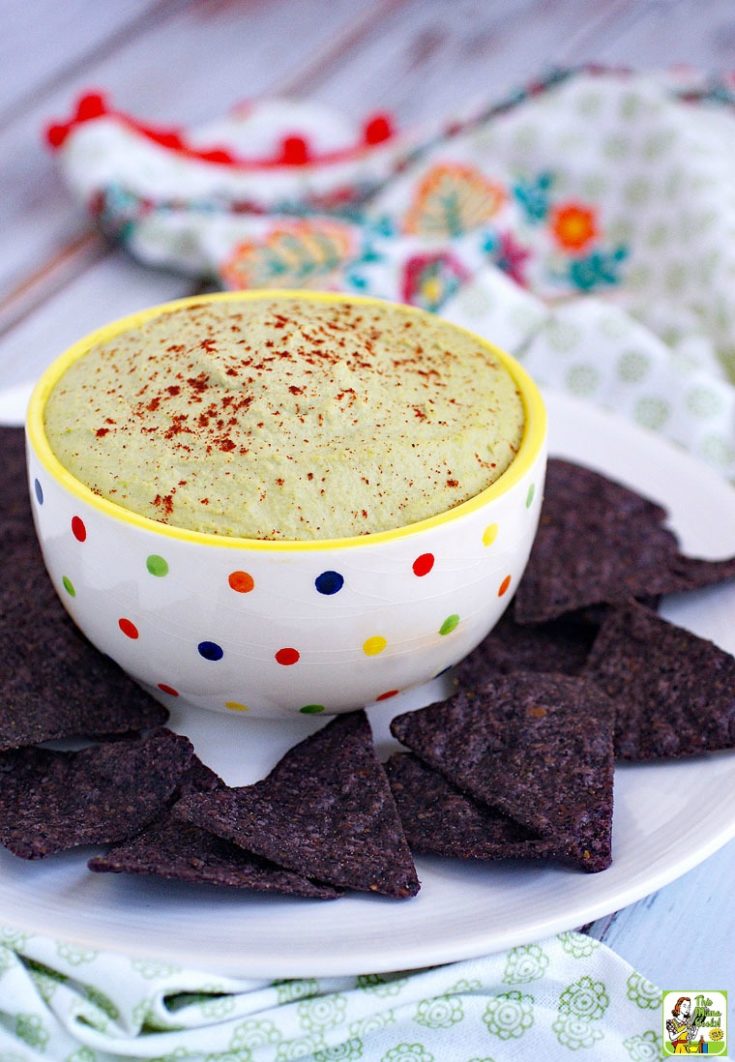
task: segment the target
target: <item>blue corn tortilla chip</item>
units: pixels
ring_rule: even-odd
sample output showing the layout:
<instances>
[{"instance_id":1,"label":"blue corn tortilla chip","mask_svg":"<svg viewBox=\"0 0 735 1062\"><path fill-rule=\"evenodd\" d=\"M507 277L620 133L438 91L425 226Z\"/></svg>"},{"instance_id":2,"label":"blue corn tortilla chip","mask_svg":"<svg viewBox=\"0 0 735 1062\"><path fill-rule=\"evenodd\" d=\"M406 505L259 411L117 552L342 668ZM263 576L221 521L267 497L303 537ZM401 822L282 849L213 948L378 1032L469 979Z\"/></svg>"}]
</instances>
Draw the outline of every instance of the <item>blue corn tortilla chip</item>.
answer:
<instances>
[{"instance_id":1,"label":"blue corn tortilla chip","mask_svg":"<svg viewBox=\"0 0 735 1062\"><path fill-rule=\"evenodd\" d=\"M92 871L149 875L196 884L207 884L320 899L334 899L342 894L332 887L318 884L248 853L233 844L178 818L168 808L134 838L115 846L104 855L93 857L87 864ZM198 793L210 792L226 788L224 782L195 756L193 763L180 782L175 795L176 800Z\"/></svg>"},{"instance_id":2,"label":"blue corn tortilla chip","mask_svg":"<svg viewBox=\"0 0 735 1062\"><path fill-rule=\"evenodd\" d=\"M161 727L144 739L90 747L77 752L61 752L35 748L14 750L0 754L0 843L21 858L34 859L81 845L109 843L131 837L159 814L173 794L193 755L193 749L189 740Z\"/></svg>"},{"instance_id":3,"label":"blue corn tortilla chip","mask_svg":"<svg viewBox=\"0 0 735 1062\"><path fill-rule=\"evenodd\" d=\"M596 628L587 622L564 618L540 625L528 626L518 624L509 609L490 633L456 668L453 677L457 686L462 689L476 689L482 687L486 679L498 674L507 674L517 671L534 671L578 675L583 667L595 638Z\"/></svg>"},{"instance_id":4,"label":"blue corn tortilla chip","mask_svg":"<svg viewBox=\"0 0 735 1062\"><path fill-rule=\"evenodd\" d=\"M396 753L386 762L385 767L409 845L413 851L465 859L491 860L503 858L548 858L559 854L552 840L545 839L501 813L468 797L454 786L438 771L428 766L412 753Z\"/></svg>"},{"instance_id":5,"label":"blue corn tortilla chip","mask_svg":"<svg viewBox=\"0 0 735 1062\"><path fill-rule=\"evenodd\" d=\"M616 711L615 750L617 756L628 761L683 757L735 747L735 658L711 642L672 624L636 603L611 610L600 631L585 668L585 675L607 693L614 702Z\"/></svg>"},{"instance_id":6,"label":"blue corn tortilla chip","mask_svg":"<svg viewBox=\"0 0 735 1062\"><path fill-rule=\"evenodd\" d=\"M0 708L0 751L27 746L53 739L129 733L160 725L168 720L168 712L105 656L97 651L76 628L59 602L43 563L33 528L25 479L24 434L20 428L1 428L0 433L0 541L4 544L0 554L0 674L2 681L2 704Z\"/></svg>"},{"instance_id":7,"label":"blue corn tortilla chip","mask_svg":"<svg viewBox=\"0 0 735 1062\"><path fill-rule=\"evenodd\" d=\"M378 893L400 898L415 895L420 885L386 776L373 747L370 727L364 711L343 714L288 751L264 780L250 786L185 797L175 807L174 814L284 868L337 887Z\"/></svg>"},{"instance_id":8,"label":"blue corn tortilla chip","mask_svg":"<svg viewBox=\"0 0 735 1062\"><path fill-rule=\"evenodd\" d=\"M592 871L605 869L611 861L611 836L613 797L613 706L604 693L586 679L550 674L521 672L489 678L480 690L461 692L444 703L396 716L390 728L396 738L468 796L497 810L555 843L557 848Z\"/></svg>"},{"instance_id":9,"label":"blue corn tortilla chip","mask_svg":"<svg viewBox=\"0 0 735 1062\"><path fill-rule=\"evenodd\" d=\"M720 561L706 561L681 555L675 535L664 526L666 511L659 505L603 475L569 461L550 459L548 466L545 494L537 536L515 599L515 618L521 624L540 623L593 605L622 603L629 599L697 589L735 577L735 557Z\"/></svg>"}]
</instances>

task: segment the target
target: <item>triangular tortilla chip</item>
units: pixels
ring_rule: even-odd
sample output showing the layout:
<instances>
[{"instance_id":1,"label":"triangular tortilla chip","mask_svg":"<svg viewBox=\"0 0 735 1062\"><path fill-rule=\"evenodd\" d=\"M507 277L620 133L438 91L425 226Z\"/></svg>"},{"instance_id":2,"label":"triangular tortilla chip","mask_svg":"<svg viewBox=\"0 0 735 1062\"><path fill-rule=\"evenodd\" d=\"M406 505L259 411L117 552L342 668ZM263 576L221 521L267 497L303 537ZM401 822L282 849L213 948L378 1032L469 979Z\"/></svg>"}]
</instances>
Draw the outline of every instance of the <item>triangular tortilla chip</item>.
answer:
<instances>
[{"instance_id":1,"label":"triangular tortilla chip","mask_svg":"<svg viewBox=\"0 0 735 1062\"><path fill-rule=\"evenodd\" d=\"M479 692L459 693L448 701L396 717L390 727L395 737L472 798L497 809L542 836L552 839L561 850L598 871L610 864L613 785L613 709L605 694L584 679L558 675L521 672L488 680Z\"/></svg>"},{"instance_id":2,"label":"triangular tortilla chip","mask_svg":"<svg viewBox=\"0 0 735 1062\"><path fill-rule=\"evenodd\" d=\"M81 845L112 842L131 837L160 813L174 792L193 755L193 748L188 739L161 728L146 738L90 747L77 752L60 752L29 747L0 754L0 843L22 858L34 859Z\"/></svg>"},{"instance_id":3,"label":"triangular tortilla chip","mask_svg":"<svg viewBox=\"0 0 735 1062\"><path fill-rule=\"evenodd\" d=\"M639 605L632 603L611 611L601 629L585 669L585 675L599 685L614 701L616 710L615 751L618 757L630 760L646 760L669 757L675 758L735 747L735 658L709 641L670 623Z\"/></svg>"},{"instance_id":4,"label":"triangular tortilla chip","mask_svg":"<svg viewBox=\"0 0 735 1062\"><path fill-rule=\"evenodd\" d=\"M197 884L208 884L326 899L336 898L341 894L334 888L317 884L244 851L236 846L174 816L169 807L134 838L114 847L104 855L92 858L87 864L92 871L150 875ZM178 786L176 796L180 799L186 796L225 788L224 782L196 758Z\"/></svg>"},{"instance_id":5,"label":"triangular tortilla chip","mask_svg":"<svg viewBox=\"0 0 735 1062\"><path fill-rule=\"evenodd\" d=\"M338 716L332 722L290 750L263 781L250 786L184 798L176 807L175 814L283 867L332 885L400 897L413 896L420 887L386 776L373 748L370 726L364 711Z\"/></svg>"}]
</instances>

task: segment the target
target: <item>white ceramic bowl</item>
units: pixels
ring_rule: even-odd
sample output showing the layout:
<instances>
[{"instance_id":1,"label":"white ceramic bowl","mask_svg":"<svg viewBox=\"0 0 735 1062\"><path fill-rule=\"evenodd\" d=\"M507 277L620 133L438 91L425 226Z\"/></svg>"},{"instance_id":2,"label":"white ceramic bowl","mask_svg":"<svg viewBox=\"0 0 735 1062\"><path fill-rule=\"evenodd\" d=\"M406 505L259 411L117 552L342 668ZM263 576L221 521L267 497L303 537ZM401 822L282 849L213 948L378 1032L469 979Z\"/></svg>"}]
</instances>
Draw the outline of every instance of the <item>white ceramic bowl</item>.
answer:
<instances>
[{"instance_id":1,"label":"white ceramic bowl","mask_svg":"<svg viewBox=\"0 0 735 1062\"><path fill-rule=\"evenodd\" d=\"M98 330L73 346L47 369L32 395L27 422L29 475L35 524L48 570L66 610L92 643L164 700L179 697L200 708L263 716L345 712L423 683L464 658L493 627L512 598L525 567L538 522L546 460L546 422L544 406L534 383L513 359L487 343L513 376L523 399L526 422L520 451L506 472L487 490L445 513L395 530L354 538L295 542L249 540L202 534L158 523L100 498L68 472L53 455L44 431L44 407L52 388L71 363L90 349L166 310L204 299L200 296L137 313ZM299 291L299 298L380 303L371 299ZM285 292L257 292L206 296L212 299L244 299ZM406 314L424 313L405 306Z\"/></svg>"}]
</instances>

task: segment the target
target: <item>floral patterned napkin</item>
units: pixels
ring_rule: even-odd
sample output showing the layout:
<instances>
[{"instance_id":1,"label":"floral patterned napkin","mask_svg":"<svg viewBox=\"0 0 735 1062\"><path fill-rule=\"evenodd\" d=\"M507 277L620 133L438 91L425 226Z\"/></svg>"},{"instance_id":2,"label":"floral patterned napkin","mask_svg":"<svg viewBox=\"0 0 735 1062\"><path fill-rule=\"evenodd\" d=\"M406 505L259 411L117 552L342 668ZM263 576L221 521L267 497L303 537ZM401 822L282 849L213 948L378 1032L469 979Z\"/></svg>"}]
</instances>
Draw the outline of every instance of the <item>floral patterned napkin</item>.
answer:
<instances>
[{"instance_id":1,"label":"floral patterned napkin","mask_svg":"<svg viewBox=\"0 0 735 1062\"><path fill-rule=\"evenodd\" d=\"M72 191L87 204L104 230L146 263L217 278L227 288L316 287L367 293L424 306L480 332L518 356L541 383L610 407L683 445L728 477L735 477L735 307L732 297L735 257L735 83L684 72L669 76L586 69L557 72L492 106L477 109L429 132L395 135L387 116L374 116L361 130L322 106L271 101L246 108L203 130L156 130L114 110L99 96L84 97L71 121L51 127L48 133Z\"/></svg>"},{"instance_id":2,"label":"floral patterned napkin","mask_svg":"<svg viewBox=\"0 0 735 1062\"><path fill-rule=\"evenodd\" d=\"M80 948L0 927L0 1044L1 1062L26 1062L42 1058L68 1062L116 1062L123 1059L205 1062L354 1062L502 1062L523 1059L573 1059L582 1053L598 1062L647 1062L661 1057L661 992L601 943L573 931L489 957L418 972L269 982L238 981L214 977L148 960L136 960Z\"/></svg>"}]
</instances>

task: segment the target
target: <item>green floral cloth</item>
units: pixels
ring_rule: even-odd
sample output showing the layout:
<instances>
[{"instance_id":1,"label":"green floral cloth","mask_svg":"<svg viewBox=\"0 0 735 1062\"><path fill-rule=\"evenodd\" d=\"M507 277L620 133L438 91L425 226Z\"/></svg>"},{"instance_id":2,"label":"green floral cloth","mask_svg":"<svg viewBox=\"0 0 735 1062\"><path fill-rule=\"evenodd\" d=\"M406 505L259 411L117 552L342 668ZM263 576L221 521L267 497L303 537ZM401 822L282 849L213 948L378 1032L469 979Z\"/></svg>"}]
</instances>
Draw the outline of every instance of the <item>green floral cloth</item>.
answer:
<instances>
[{"instance_id":1,"label":"green floral cloth","mask_svg":"<svg viewBox=\"0 0 735 1062\"><path fill-rule=\"evenodd\" d=\"M661 991L601 943L573 931L492 956L413 973L263 982L231 980L156 962L100 953L0 926L0 1061L109 1062L125 1059L204 1062L332 1062L364 1059L370 1062L504 1062L511 1059L546 1060L587 1057L598 1062L644 1062L661 1058Z\"/></svg>"}]
</instances>

